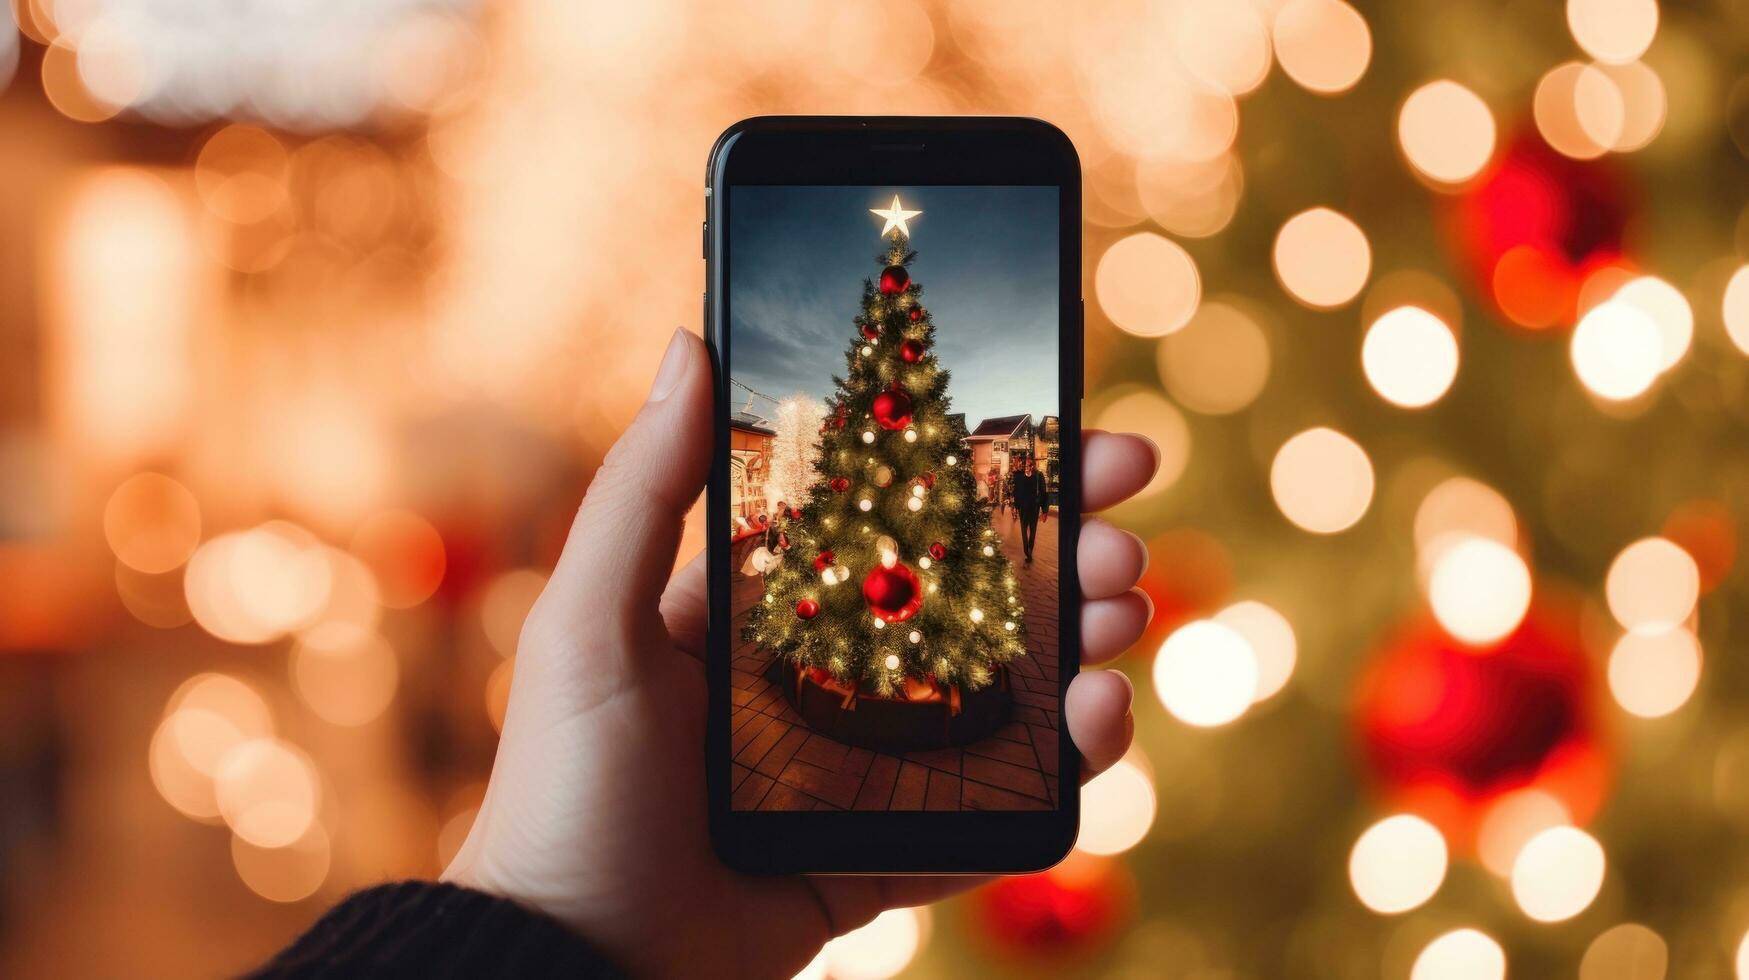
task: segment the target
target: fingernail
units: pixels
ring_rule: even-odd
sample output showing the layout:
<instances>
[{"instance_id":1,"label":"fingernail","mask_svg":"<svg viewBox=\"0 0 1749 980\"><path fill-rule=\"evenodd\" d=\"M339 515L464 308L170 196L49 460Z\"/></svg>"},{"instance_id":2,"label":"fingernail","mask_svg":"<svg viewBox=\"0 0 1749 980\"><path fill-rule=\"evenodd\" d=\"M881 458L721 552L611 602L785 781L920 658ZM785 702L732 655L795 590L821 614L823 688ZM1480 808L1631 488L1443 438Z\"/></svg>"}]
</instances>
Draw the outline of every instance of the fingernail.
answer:
<instances>
[{"instance_id":1,"label":"fingernail","mask_svg":"<svg viewBox=\"0 0 1749 980\"><path fill-rule=\"evenodd\" d=\"M683 328L677 328L668 347L652 385L648 399L651 403L661 401L673 392L686 373L687 367L687 346Z\"/></svg>"},{"instance_id":2,"label":"fingernail","mask_svg":"<svg viewBox=\"0 0 1749 980\"><path fill-rule=\"evenodd\" d=\"M1158 469L1162 456L1161 450L1157 442L1148 436L1140 433L1135 433L1135 435L1147 444L1153 456L1154 469Z\"/></svg>"},{"instance_id":3,"label":"fingernail","mask_svg":"<svg viewBox=\"0 0 1749 980\"><path fill-rule=\"evenodd\" d=\"M1129 693L1129 700L1132 705L1134 701L1134 686L1132 681L1128 678L1127 674L1120 670L1112 669L1109 672L1120 678Z\"/></svg>"}]
</instances>

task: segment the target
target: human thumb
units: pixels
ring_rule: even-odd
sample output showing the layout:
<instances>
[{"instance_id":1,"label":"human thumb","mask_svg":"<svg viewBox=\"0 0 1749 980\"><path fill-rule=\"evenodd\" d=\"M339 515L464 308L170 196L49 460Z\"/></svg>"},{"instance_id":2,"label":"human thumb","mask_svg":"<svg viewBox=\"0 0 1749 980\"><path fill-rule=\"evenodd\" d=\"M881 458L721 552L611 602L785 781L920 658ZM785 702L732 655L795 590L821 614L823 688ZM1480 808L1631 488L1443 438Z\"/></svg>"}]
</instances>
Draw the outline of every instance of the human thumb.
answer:
<instances>
[{"instance_id":1,"label":"human thumb","mask_svg":"<svg viewBox=\"0 0 1749 980\"><path fill-rule=\"evenodd\" d=\"M644 405L628 429L611 448L587 490L554 573L530 620L540 617L545 627L562 629L569 635L625 641L591 644L605 656L634 655L639 643L662 629L658 601L674 565L685 514L704 485L712 454L712 370L708 352L699 338L681 328L673 335Z\"/></svg>"}]
</instances>

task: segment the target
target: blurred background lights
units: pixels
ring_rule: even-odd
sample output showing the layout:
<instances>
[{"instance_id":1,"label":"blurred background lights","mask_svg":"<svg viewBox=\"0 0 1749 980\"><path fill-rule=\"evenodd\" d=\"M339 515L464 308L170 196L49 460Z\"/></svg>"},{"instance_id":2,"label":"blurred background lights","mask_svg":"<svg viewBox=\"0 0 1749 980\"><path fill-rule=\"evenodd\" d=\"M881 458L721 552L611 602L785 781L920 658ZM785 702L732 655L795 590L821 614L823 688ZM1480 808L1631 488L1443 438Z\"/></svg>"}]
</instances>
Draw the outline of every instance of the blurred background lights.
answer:
<instances>
[{"instance_id":1,"label":"blurred background lights","mask_svg":"<svg viewBox=\"0 0 1749 980\"><path fill-rule=\"evenodd\" d=\"M1721 301L1721 316L1730 340L1741 353L1749 354L1749 265L1737 267L1727 282Z\"/></svg>"},{"instance_id":2,"label":"blurred background lights","mask_svg":"<svg viewBox=\"0 0 1749 980\"><path fill-rule=\"evenodd\" d=\"M199 506L193 494L175 480L161 474L147 472L130 477L115 489L104 508L103 525L105 538L119 562L137 571L152 574L164 573L179 567L192 555L199 542L201 525Z\"/></svg>"},{"instance_id":3,"label":"blurred background lights","mask_svg":"<svg viewBox=\"0 0 1749 980\"><path fill-rule=\"evenodd\" d=\"M1297 657L1297 644L1292 626L1283 615L1270 606L1255 600L1244 600L1224 608L1213 617L1214 621L1233 629L1247 642L1256 660L1258 683L1254 701L1261 702L1275 695L1284 687L1292 675Z\"/></svg>"},{"instance_id":4,"label":"blurred background lights","mask_svg":"<svg viewBox=\"0 0 1749 980\"><path fill-rule=\"evenodd\" d=\"M1491 803L1485 812L1477 830L1477 854L1483 865L1492 873L1502 878L1510 877L1514 862L1526 843L1545 829L1572 824L1571 815L1565 804L1552 794L1536 788L1525 788L1506 793Z\"/></svg>"},{"instance_id":5,"label":"blurred background lights","mask_svg":"<svg viewBox=\"0 0 1749 980\"><path fill-rule=\"evenodd\" d=\"M1239 719L1256 699L1259 673L1256 656L1242 635L1231 627L1211 620L1197 620L1180 627L1167 638L1154 660L1152 672L1156 694L1170 713L1185 723L1200 727L1216 727Z\"/></svg>"},{"instance_id":6,"label":"blurred background lights","mask_svg":"<svg viewBox=\"0 0 1749 980\"><path fill-rule=\"evenodd\" d=\"M1303 304L1316 309L1334 309L1352 300L1365 284L1371 268L1371 252L1365 235L1351 219L1329 208L1319 207L1297 213L1283 225L1275 240L1273 258L1276 275L1288 293Z\"/></svg>"},{"instance_id":7,"label":"blurred background lights","mask_svg":"<svg viewBox=\"0 0 1749 980\"><path fill-rule=\"evenodd\" d=\"M1603 849L1593 837L1576 827L1558 826L1541 832L1526 843L1514 862L1510 878L1513 897L1526 916L1540 922L1557 922L1576 916L1590 905L1602 887L1606 863Z\"/></svg>"},{"instance_id":8,"label":"blurred background lights","mask_svg":"<svg viewBox=\"0 0 1749 980\"><path fill-rule=\"evenodd\" d=\"M1616 642L1609 656L1607 675L1611 693L1624 710L1639 717L1656 718L1671 714L1687 702L1697 688L1702 669L1702 653L1698 640L1688 628L1677 626L1640 626L1627 631Z\"/></svg>"},{"instance_id":9,"label":"blurred background lights","mask_svg":"<svg viewBox=\"0 0 1749 980\"><path fill-rule=\"evenodd\" d=\"M285 903L300 901L314 894L326 879L332 863L331 847L328 835L319 823L312 823L302 838L282 847L261 847L237 835L232 835L231 846L232 860L239 877L252 892L270 901Z\"/></svg>"},{"instance_id":10,"label":"blurred background lights","mask_svg":"<svg viewBox=\"0 0 1749 980\"><path fill-rule=\"evenodd\" d=\"M1495 939L1473 928L1462 928L1441 935L1429 943L1415 959L1409 980L1505 980L1507 969L1505 952Z\"/></svg>"},{"instance_id":11,"label":"blurred background lights","mask_svg":"<svg viewBox=\"0 0 1749 980\"><path fill-rule=\"evenodd\" d=\"M1691 555L1677 544L1664 537L1648 537L1634 542L1622 550L1611 563L1605 581L1605 594L1611 612L1623 628L1668 627L1685 622L1694 610L1700 593L1700 569Z\"/></svg>"},{"instance_id":12,"label":"blurred background lights","mask_svg":"<svg viewBox=\"0 0 1749 980\"><path fill-rule=\"evenodd\" d=\"M1157 354L1159 372L1166 389L1177 402L1192 411L1212 415L1225 415L1243 410L1255 400L1263 388L1269 375L1270 355L1268 339L1253 317L1238 307L1221 301L1204 301L1184 327L1160 341Z\"/></svg>"},{"instance_id":13,"label":"blurred background lights","mask_svg":"<svg viewBox=\"0 0 1749 980\"><path fill-rule=\"evenodd\" d=\"M1640 923L1626 922L1609 928L1598 934L1587 947L1579 965L1579 980L1665 980L1669 963L1669 951L1666 943L1656 931Z\"/></svg>"},{"instance_id":14,"label":"blurred background lights","mask_svg":"<svg viewBox=\"0 0 1749 980\"><path fill-rule=\"evenodd\" d=\"M1284 72L1298 84L1310 91L1327 95L1340 93L1354 86L1365 72L1371 57L1372 39L1366 21L1355 8L1339 0L1291 0L1277 11L1273 26L1275 52Z\"/></svg>"},{"instance_id":15,"label":"blurred background lights","mask_svg":"<svg viewBox=\"0 0 1749 980\"><path fill-rule=\"evenodd\" d=\"M1413 523L1413 537L1416 548L1419 578L1425 584L1446 549L1468 538L1477 537L1495 541L1510 548L1516 548L1518 540L1518 520L1511 505L1496 489L1469 477L1458 476L1445 479L1428 492L1417 507Z\"/></svg>"},{"instance_id":16,"label":"blurred background lights","mask_svg":"<svg viewBox=\"0 0 1749 980\"><path fill-rule=\"evenodd\" d=\"M1129 850L1144 839L1155 818L1156 802L1152 779L1142 767L1126 758L1121 760L1082 787L1082 818L1075 848L1084 853L1098 855L1113 855Z\"/></svg>"},{"instance_id":17,"label":"blurred background lights","mask_svg":"<svg viewBox=\"0 0 1749 980\"><path fill-rule=\"evenodd\" d=\"M1538 132L1551 147L1568 157L1585 160L1602 156L1626 131L1626 103L1612 78L1594 66L1570 60L1548 71L1539 82L1533 95L1532 110Z\"/></svg>"},{"instance_id":18,"label":"blurred background lights","mask_svg":"<svg viewBox=\"0 0 1749 980\"><path fill-rule=\"evenodd\" d=\"M0 10L0 92L4 92L16 71L20 52L19 34L14 22L10 3Z\"/></svg>"},{"instance_id":19,"label":"blurred background lights","mask_svg":"<svg viewBox=\"0 0 1749 980\"><path fill-rule=\"evenodd\" d=\"M1485 646L1501 640L1516 628L1528 611L1533 590L1528 566L1516 551L1496 541L1480 537L1466 537L1445 549L1434 563L1429 584L1429 602L1440 625L1456 639L1473 646Z\"/></svg>"},{"instance_id":20,"label":"blurred background lights","mask_svg":"<svg viewBox=\"0 0 1749 980\"><path fill-rule=\"evenodd\" d=\"M428 520L411 511L391 509L373 513L362 522L351 541L350 550L372 569L380 590L379 601L389 609L411 608L429 599L441 585L447 566L446 550L439 532Z\"/></svg>"},{"instance_id":21,"label":"blurred background lights","mask_svg":"<svg viewBox=\"0 0 1749 980\"><path fill-rule=\"evenodd\" d=\"M1588 54L1599 61L1621 63L1634 61L1646 52L1657 31L1660 16L1656 0L1567 0L1566 11L1567 22L1575 42Z\"/></svg>"},{"instance_id":22,"label":"blurred background lights","mask_svg":"<svg viewBox=\"0 0 1749 980\"><path fill-rule=\"evenodd\" d=\"M1432 824L1414 815L1400 814L1382 819L1363 832L1351 850L1348 869L1350 881L1357 897L1367 908L1382 914L1397 914L1421 906L1437 892L1446 875L1448 855L1444 838Z\"/></svg>"},{"instance_id":23,"label":"blurred background lights","mask_svg":"<svg viewBox=\"0 0 1749 980\"><path fill-rule=\"evenodd\" d=\"M1661 370L1668 370L1676 366L1688 352L1692 341L1694 324L1692 309L1683 294L1667 281L1651 276L1640 276L1630 280L1614 292L1613 299L1638 309L1652 319L1660 331L1662 346Z\"/></svg>"},{"instance_id":24,"label":"blurred background lights","mask_svg":"<svg viewBox=\"0 0 1749 980\"><path fill-rule=\"evenodd\" d=\"M1618 300L1609 300L1587 312L1573 331L1570 347L1572 364L1581 384L1598 397L1612 401L1628 400L1645 393L1656 379L1665 362L1665 341L1658 324L1640 308Z\"/></svg>"},{"instance_id":25,"label":"blurred background lights","mask_svg":"<svg viewBox=\"0 0 1749 980\"><path fill-rule=\"evenodd\" d=\"M1405 100L1398 116L1398 139L1408 161L1422 175L1439 184L1459 184L1476 175L1491 159L1496 139L1496 125L1489 107L1473 91L1454 81L1443 79L1419 87Z\"/></svg>"},{"instance_id":26,"label":"blurred background lights","mask_svg":"<svg viewBox=\"0 0 1749 980\"><path fill-rule=\"evenodd\" d=\"M1365 514L1374 493L1373 467L1364 450L1350 438L1330 428L1320 427L1300 432L1283 444L1274 458L1269 475L1274 502L1292 523L1312 533L1333 534L1353 526Z\"/></svg>"},{"instance_id":27,"label":"blurred background lights","mask_svg":"<svg viewBox=\"0 0 1749 980\"><path fill-rule=\"evenodd\" d=\"M1171 14L1173 18L1173 50L1186 69L1199 80L1235 96L1247 94L1259 86L1267 76L1272 63L1272 52L1268 29L1258 8L1250 4L1193 2L1174 5Z\"/></svg>"},{"instance_id":28,"label":"blurred background lights","mask_svg":"<svg viewBox=\"0 0 1749 980\"><path fill-rule=\"evenodd\" d=\"M1406 408L1424 407L1438 400L1450 388L1458 369L1459 353L1456 339L1448 326L1433 314L1415 307L1399 307L1378 318L1367 331L1362 345L1362 362L1365 375L1376 392L1388 402Z\"/></svg>"},{"instance_id":29,"label":"blurred background lights","mask_svg":"<svg viewBox=\"0 0 1749 980\"><path fill-rule=\"evenodd\" d=\"M828 942L823 952L827 975L835 980L884 980L899 973L913 960L925 939L927 909L901 908L883 912L867 924Z\"/></svg>"},{"instance_id":30,"label":"blurred background lights","mask_svg":"<svg viewBox=\"0 0 1749 980\"><path fill-rule=\"evenodd\" d=\"M293 646L291 664L293 684L301 700L320 718L337 725L354 726L371 722L386 709L394 697L400 674L395 652L386 639L347 623L330 623L306 631Z\"/></svg>"},{"instance_id":31,"label":"blurred background lights","mask_svg":"<svg viewBox=\"0 0 1749 980\"><path fill-rule=\"evenodd\" d=\"M511 570L497 577L487 586L481 604L481 622L488 640L494 650L506 657L514 655L525 620L546 584L547 576L538 570L525 568Z\"/></svg>"},{"instance_id":32,"label":"blurred background lights","mask_svg":"<svg viewBox=\"0 0 1749 980\"><path fill-rule=\"evenodd\" d=\"M269 737L250 739L229 750L220 761L214 776L220 814L235 834L254 845L271 848L287 846L304 836L314 822L320 801L320 785L312 762L302 751L281 740Z\"/></svg>"},{"instance_id":33,"label":"blurred background lights","mask_svg":"<svg viewBox=\"0 0 1749 980\"><path fill-rule=\"evenodd\" d=\"M1132 334L1147 337L1164 336L1183 327L1195 312L1201 296L1200 278L1194 262L1183 248L1165 237L1151 232L1139 232L1117 241L1100 257L1095 274L1095 292L1101 308L1116 326Z\"/></svg>"}]
</instances>

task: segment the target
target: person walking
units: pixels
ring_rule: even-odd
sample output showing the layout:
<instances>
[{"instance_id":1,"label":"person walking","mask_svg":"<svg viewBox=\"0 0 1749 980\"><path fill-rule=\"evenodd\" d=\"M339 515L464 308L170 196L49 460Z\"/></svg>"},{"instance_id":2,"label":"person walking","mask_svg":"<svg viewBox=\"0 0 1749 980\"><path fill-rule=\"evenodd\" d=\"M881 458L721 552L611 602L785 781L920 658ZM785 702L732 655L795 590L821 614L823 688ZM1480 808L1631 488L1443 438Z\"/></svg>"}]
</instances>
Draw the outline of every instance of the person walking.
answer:
<instances>
[{"instance_id":1,"label":"person walking","mask_svg":"<svg viewBox=\"0 0 1749 980\"><path fill-rule=\"evenodd\" d=\"M1048 491L1044 474L1037 470L1033 457L1029 455L1022 458L1020 470L1013 475L1012 499L1019 519L1021 539L1027 566L1032 563L1038 525L1042 510L1048 506Z\"/></svg>"}]
</instances>

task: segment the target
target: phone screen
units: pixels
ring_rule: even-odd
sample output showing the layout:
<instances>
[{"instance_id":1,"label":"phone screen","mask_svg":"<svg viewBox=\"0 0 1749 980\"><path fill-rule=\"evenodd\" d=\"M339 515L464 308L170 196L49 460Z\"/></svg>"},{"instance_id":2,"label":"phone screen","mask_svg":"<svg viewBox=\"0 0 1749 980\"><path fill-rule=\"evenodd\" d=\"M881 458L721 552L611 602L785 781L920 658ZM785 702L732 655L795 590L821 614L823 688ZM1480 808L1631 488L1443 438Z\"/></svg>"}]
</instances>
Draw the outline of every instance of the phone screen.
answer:
<instances>
[{"instance_id":1,"label":"phone screen","mask_svg":"<svg viewBox=\"0 0 1749 980\"><path fill-rule=\"evenodd\" d=\"M732 652L731 807L737 810L1054 810L1060 806L1059 526L1060 462L1060 200L1057 186L734 186L727 188L726 356L729 406Z\"/></svg>"}]
</instances>

